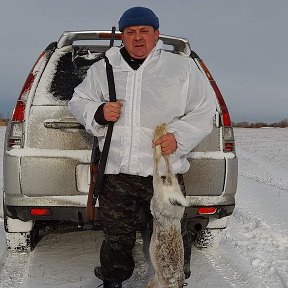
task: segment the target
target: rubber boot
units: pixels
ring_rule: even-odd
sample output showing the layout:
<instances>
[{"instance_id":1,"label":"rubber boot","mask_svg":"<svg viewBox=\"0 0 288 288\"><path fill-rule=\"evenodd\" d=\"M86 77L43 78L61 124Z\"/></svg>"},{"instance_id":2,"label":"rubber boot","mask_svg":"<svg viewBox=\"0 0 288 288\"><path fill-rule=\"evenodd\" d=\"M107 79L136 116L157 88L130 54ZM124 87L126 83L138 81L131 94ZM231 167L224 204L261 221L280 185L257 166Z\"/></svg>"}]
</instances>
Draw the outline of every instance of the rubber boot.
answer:
<instances>
[{"instance_id":1,"label":"rubber boot","mask_svg":"<svg viewBox=\"0 0 288 288\"><path fill-rule=\"evenodd\" d=\"M101 287L106 288L122 288L122 283L120 282L112 282L104 279L101 269L101 267L97 266L94 269L94 273L96 277L102 280L103 280L103 286Z\"/></svg>"}]
</instances>

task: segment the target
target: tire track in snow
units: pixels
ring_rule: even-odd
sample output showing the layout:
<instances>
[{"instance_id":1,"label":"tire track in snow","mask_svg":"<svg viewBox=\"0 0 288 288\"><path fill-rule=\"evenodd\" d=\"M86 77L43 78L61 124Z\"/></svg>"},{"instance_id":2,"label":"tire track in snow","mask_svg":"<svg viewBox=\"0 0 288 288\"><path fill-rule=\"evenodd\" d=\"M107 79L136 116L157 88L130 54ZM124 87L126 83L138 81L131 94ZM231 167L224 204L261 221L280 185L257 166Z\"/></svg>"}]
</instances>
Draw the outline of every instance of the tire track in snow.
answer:
<instances>
[{"instance_id":1,"label":"tire track in snow","mask_svg":"<svg viewBox=\"0 0 288 288\"><path fill-rule=\"evenodd\" d=\"M256 288L261 287L263 286L255 286L258 284L254 283L251 283L247 280L252 278L248 277L239 271L238 267L233 263L230 262L227 258L220 254L220 248L215 249L211 248L211 249L207 248L209 249L204 249L199 251L205 256L208 261L214 268L225 280L231 287L240 288L244 288L251 287Z\"/></svg>"},{"instance_id":2,"label":"tire track in snow","mask_svg":"<svg viewBox=\"0 0 288 288\"><path fill-rule=\"evenodd\" d=\"M283 168L262 156L241 147L238 147L237 151L237 155L239 160L239 175L260 183L274 187L288 192L288 183L286 175L287 175L287 169Z\"/></svg>"},{"instance_id":3,"label":"tire track in snow","mask_svg":"<svg viewBox=\"0 0 288 288\"><path fill-rule=\"evenodd\" d=\"M255 217L251 211L241 208L243 209L236 209L230 223L230 227L238 227L230 233L229 228L226 234L227 238L228 244L232 245L232 249L237 249L240 258L245 259L249 264L251 268L252 276L261 286L259 287L269 287L278 288L287 287L288 279L287 275L288 267L288 263L287 259L288 255L288 238L285 230L280 231L270 226L262 219Z\"/></svg>"},{"instance_id":4,"label":"tire track in snow","mask_svg":"<svg viewBox=\"0 0 288 288\"><path fill-rule=\"evenodd\" d=\"M24 281L26 277L29 258L29 254L27 253L14 253L6 252L1 259L0 266L0 287L3 288L11 288L11 287L15 288L22 287L24 283Z\"/></svg>"}]
</instances>

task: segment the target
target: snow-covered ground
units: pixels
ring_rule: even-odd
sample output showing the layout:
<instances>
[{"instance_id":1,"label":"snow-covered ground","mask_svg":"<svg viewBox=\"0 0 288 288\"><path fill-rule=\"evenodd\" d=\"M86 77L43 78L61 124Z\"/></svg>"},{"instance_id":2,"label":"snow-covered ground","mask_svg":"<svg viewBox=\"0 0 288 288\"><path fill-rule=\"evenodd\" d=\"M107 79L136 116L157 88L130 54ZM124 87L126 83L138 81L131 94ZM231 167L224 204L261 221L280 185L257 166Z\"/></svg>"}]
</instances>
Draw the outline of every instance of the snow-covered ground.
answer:
<instances>
[{"instance_id":1,"label":"snow-covered ground","mask_svg":"<svg viewBox=\"0 0 288 288\"><path fill-rule=\"evenodd\" d=\"M283 288L288 286L288 211L287 206L288 198L288 129L243 129L237 128L235 132L239 165L239 177L236 209L229 221L228 228L224 231L219 248L200 251L193 247L192 254L192 275L187 282L189 287L195 288L224 287L240 287ZM99 263L99 249L102 237L101 232L89 231L85 232L51 233L44 237L33 252L29 254L11 254L6 252L5 248L2 213L2 206L0 212L0 287L25 287L29 288L44 287L84 287L88 288L96 287L100 284L93 275L93 267ZM145 287L145 273L147 269L147 263L140 252L142 243L139 237L135 251L135 259L137 259L137 267L131 279L125 283L124 287ZM4 134L5 128L0 128L0 161L2 162ZM2 164L0 170L0 194L2 194Z\"/></svg>"}]
</instances>

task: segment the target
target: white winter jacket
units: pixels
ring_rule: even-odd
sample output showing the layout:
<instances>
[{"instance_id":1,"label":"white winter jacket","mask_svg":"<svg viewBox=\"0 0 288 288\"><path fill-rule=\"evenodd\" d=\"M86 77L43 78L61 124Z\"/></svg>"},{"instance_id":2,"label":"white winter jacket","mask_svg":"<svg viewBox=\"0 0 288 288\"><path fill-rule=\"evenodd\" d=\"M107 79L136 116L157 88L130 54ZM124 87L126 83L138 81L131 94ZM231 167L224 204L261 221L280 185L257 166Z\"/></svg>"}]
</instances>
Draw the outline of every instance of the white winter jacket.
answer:
<instances>
[{"instance_id":1,"label":"white winter jacket","mask_svg":"<svg viewBox=\"0 0 288 288\"><path fill-rule=\"evenodd\" d=\"M199 70L192 59L161 50L162 41L158 41L157 46L153 49L144 62L137 70L133 70L122 57L118 47L113 47L105 53L113 67L117 99L123 103L119 120L115 123L105 173L110 174L123 173L144 176L153 175L153 149L152 144L154 127L164 122L168 125L168 131L175 134L178 148L171 156L174 173L185 173L189 168L189 162L184 157L212 131L212 120L216 110L216 96L208 81ZM94 119L94 115L98 107L104 102L109 101L108 87L104 60L100 60L91 66L84 81L76 88L72 98L68 104L69 109L79 122L84 125L87 131L98 137L100 150L103 148L107 126L99 125ZM160 164L160 174L165 175L165 165L163 160Z\"/></svg>"}]
</instances>

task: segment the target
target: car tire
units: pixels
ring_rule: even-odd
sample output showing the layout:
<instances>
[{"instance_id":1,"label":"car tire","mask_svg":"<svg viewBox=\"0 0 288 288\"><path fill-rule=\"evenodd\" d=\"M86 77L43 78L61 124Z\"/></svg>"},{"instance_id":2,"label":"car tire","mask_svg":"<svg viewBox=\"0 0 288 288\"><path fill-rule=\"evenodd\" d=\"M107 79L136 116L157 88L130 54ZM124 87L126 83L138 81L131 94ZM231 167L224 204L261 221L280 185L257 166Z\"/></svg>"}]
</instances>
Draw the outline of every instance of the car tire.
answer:
<instances>
[{"instance_id":1,"label":"car tire","mask_svg":"<svg viewBox=\"0 0 288 288\"><path fill-rule=\"evenodd\" d=\"M35 245L35 233L33 229L32 231L28 232L6 232L6 244L8 251L15 252L30 252L34 249Z\"/></svg>"},{"instance_id":2,"label":"car tire","mask_svg":"<svg viewBox=\"0 0 288 288\"><path fill-rule=\"evenodd\" d=\"M34 248L36 244L37 234L37 230L33 228L33 221L29 221L25 222L18 219L14 219L8 216L4 205L3 204L4 227L6 234L6 244L8 251L15 252L31 252Z\"/></svg>"},{"instance_id":3,"label":"car tire","mask_svg":"<svg viewBox=\"0 0 288 288\"><path fill-rule=\"evenodd\" d=\"M198 232L194 242L194 246L195 245L197 249L205 249L211 247L216 248L218 247L221 240L222 232L223 229L211 229L207 228Z\"/></svg>"}]
</instances>

